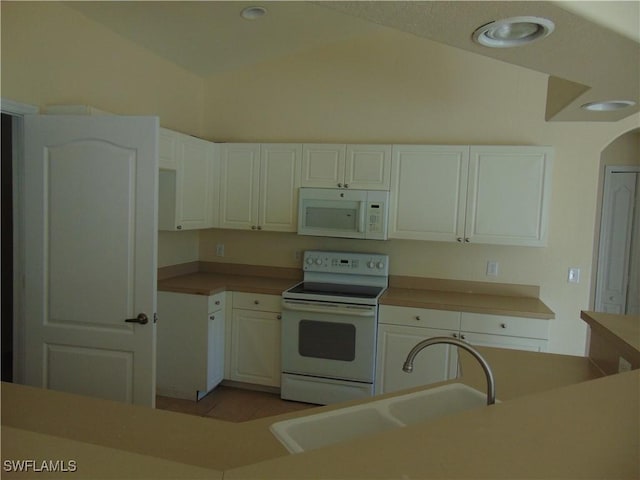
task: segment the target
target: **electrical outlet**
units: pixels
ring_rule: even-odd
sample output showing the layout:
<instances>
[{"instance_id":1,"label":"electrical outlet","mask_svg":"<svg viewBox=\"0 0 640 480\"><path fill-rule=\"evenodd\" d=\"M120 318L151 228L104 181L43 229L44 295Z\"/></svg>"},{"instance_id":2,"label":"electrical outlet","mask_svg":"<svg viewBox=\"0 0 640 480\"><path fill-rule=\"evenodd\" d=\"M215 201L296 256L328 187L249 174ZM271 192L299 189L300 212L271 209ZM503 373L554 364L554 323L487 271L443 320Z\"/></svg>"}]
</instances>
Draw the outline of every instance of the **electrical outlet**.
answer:
<instances>
[{"instance_id":1,"label":"electrical outlet","mask_svg":"<svg viewBox=\"0 0 640 480\"><path fill-rule=\"evenodd\" d=\"M619 356L619 360L618 373L631 371L631 363L624 358Z\"/></svg>"},{"instance_id":2,"label":"electrical outlet","mask_svg":"<svg viewBox=\"0 0 640 480\"><path fill-rule=\"evenodd\" d=\"M486 275L489 276L498 276L498 269L499 265L497 261L488 261L487 264L486 271Z\"/></svg>"},{"instance_id":3,"label":"electrical outlet","mask_svg":"<svg viewBox=\"0 0 640 480\"><path fill-rule=\"evenodd\" d=\"M567 280L569 283L573 283L578 284L580 280L580 268L575 267L571 267L568 271L568 275Z\"/></svg>"},{"instance_id":4,"label":"electrical outlet","mask_svg":"<svg viewBox=\"0 0 640 480\"><path fill-rule=\"evenodd\" d=\"M216 256L220 257L224 257L224 244L217 244L216 247Z\"/></svg>"}]
</instances>

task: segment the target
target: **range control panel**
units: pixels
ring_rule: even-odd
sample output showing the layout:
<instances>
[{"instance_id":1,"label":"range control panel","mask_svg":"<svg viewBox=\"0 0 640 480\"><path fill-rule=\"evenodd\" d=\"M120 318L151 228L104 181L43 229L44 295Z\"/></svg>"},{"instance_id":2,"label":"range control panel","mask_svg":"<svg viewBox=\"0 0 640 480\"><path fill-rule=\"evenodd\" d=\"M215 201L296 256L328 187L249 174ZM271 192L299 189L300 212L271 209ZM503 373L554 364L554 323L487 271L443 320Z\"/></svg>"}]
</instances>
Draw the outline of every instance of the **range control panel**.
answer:
<instances>
[{"instance_id":1,"label":"range control panel","mask_svg":"<svg viewBox=\"0 0 640 480\"><path fill-rule=\"evenodd\" d=\"M341 273L348 274L373 275L388 276L388 256L381 254L356 253L321 251L305 251L303 259L303 271L308 272Z\"/></svg>"}]
</instances>

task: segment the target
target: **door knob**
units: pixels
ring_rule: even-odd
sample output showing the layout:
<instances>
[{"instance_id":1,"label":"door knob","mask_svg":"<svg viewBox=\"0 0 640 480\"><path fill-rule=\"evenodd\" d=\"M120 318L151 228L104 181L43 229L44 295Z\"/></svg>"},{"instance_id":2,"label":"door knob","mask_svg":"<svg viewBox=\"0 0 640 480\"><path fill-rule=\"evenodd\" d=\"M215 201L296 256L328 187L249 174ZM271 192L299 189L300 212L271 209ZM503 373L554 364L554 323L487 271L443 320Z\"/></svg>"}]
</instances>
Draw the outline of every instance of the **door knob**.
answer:
<instances>
[{"instance_id":1,"label":"door knob","mask_svg":"<svg viewBox=\"0 0 640 480\"><path fill-rule=\"evenodd\" d=\"M125 319L125 322L130 323L138 323L142 325L147 324L148 322L148 318L146 314L144 313L139 313L136 318Z\"/></svg>"}]
</instances>

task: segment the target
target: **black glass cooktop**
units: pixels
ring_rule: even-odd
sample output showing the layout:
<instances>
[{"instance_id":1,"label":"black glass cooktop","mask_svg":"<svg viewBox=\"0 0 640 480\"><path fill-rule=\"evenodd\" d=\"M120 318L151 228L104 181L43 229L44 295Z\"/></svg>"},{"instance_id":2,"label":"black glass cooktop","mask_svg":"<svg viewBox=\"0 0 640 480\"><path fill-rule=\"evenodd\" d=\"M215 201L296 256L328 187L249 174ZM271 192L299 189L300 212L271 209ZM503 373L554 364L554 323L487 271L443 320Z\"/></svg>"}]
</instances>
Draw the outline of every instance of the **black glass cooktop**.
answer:
<instances>
[{"instance_id":1,"label":"black glass cooktop","mask_svg":"<svg viewBox=\"0 0 640 480\"><path fill-rule=\"evenodd\" d=\"M331 283L309 282L303 282L287 290L287 293L318 295L325 295L343 297L369 298L374 299L382 292L383 288L377 286L347 285Z\"/></svg>"}]
</instances>

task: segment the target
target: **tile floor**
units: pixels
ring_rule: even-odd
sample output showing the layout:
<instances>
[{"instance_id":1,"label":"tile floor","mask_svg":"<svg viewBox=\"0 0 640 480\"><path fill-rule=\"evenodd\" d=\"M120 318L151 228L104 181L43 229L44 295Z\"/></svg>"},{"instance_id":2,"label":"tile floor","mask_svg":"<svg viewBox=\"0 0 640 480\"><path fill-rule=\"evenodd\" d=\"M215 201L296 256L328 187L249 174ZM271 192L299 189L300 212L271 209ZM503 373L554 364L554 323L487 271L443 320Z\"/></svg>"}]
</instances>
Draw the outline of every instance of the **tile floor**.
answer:
<instances>
[{"instance_id":1,"label":"tile floor","mask_svg":"<svg viewBox=\"0 0 640 480\"><path fill-rule=\"evenodd\" d=\"M259 418L312 408L317 405L283 400L276 394L243 389L220 385L199 401L186 400L160 396L156 396L156 408L166 410L207 417L233 422L242 422Z\"/></svg>"}]
</instances>

